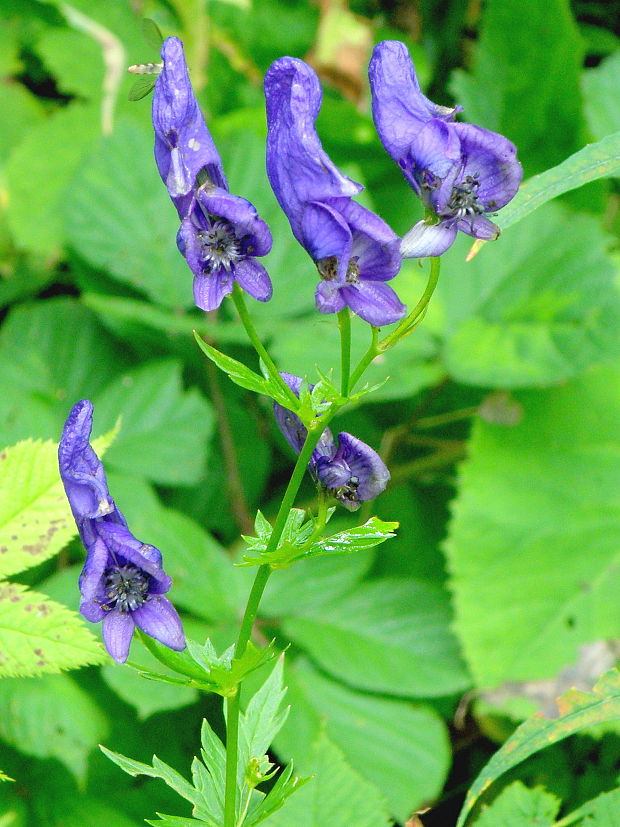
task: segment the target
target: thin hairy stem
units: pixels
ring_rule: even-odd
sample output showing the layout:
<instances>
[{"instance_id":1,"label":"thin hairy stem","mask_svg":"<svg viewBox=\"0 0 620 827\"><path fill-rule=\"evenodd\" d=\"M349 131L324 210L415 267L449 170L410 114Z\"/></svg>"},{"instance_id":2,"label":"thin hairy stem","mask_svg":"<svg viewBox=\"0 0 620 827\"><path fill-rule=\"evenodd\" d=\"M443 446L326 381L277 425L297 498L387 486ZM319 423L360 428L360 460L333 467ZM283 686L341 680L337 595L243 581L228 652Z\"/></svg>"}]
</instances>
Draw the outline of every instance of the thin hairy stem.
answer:
<instances>
[{"instance_id":1,"label":"thin hairy stem","mask_svg":"<svg viewBox=\"0 0 620 827\"><path fill-rule=\"evenodd\" d=\"M232 297L241 321L252 344L255 350L267 369L271 378L277 382L290 400L292 404L292 408L296 410L298 403L298 399L282 378L277 368L260 339L256 331L247 308L243 292L236 281L233 288Z\"/></svg>"},{"instance_id":2,"label":"thin hairy stem","mask_svg":"<svg viewBox=\"0 0 620 827\"><path fill-rule=\"evenodd\" d=\"M393 331L378 344L378 352L382 352L386 351L395 345L399 340L413 331L417 327L424 317L431 298L437 285L440 269L440 261L439 257L434 257L429 260L431 261L429 276L427 284L424 293L415 307L397 326Z\"/></svg>"},{"instance_id":3,"label":"thin hairy stem","mask_svg":"<svg viewBox=\"0 0 620 827\"><path fill-rule=\"evenodd\" d=\"M371 343L350 377L349 390L351 392L359 380L374 358L379 354L378 343L379 328L375 327L371 327Z\"/></svg>"}]
</instances>

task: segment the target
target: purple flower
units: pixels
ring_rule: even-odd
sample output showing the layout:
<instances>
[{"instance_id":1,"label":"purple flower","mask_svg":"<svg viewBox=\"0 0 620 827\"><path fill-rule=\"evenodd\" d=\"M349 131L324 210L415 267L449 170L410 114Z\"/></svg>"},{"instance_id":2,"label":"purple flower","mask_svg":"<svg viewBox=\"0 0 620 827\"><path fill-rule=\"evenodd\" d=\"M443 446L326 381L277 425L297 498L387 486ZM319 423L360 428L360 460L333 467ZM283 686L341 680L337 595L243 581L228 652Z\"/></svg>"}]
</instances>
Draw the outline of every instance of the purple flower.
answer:
<instances>
[{"instance_id":1,"label":"purple flower","mask_svg":"<svg viewBox=\"0 0 620 827\"><path fill-rule=\"evenodd\" d=\"M338 170L323 149L314 125L321 105L322 93L316 73L300 59L285 57L274 61L265 78L268 129L267 148L267 172L274 192L291 225L294 235L315 261L320 279L316 292L316 306L322 313L334 313L348 306L363 319L376 326L392 323L401 318L407 310L386 282L398 273L401 263L398 238L386 223L376 215L352 200L363 188Z\"/></svg>"},{"instance_id":2,"label":"purple flower","mask_svg":"<svg viewBox=\"0 0 620 827\"><path fill-rule=\"evenodd\" d=\"M498 237L500 230L486 215L506 205L516 195L522 176L522 168L516 157L516 147L503 136L474 125L454 122L455 113L461 108L450 109L436 105L422 94L411 59L404 44L397 41L383 41L375 47L369 68L373 116L379 136L387 152L399 165L407 181L422 200L431 215L416 224L403 238L400 249L403 257L439 256L454 242L458 230L476 238L490 240Z\"/></svg>"},{"instance_id":3,"label":"purple flower","mask_svg":"<svg viewBox=\"0 0 620 827\"><path fill-rule=\"evenodd\" d=\"M267 302L272 296L272 287L269 275L255 257L266 255L271 249L272 240L268 226L260 219L254 206L246 199L230 194L220 158L195 98L187 70L182 42L171 36L164 41L161 54L164 67L156 82L152 113L155 136L155 157L158 169L182 221L177 238L178 249L185 257L194 275L193 289L195 302L202 310L215 310L232 290L235 281L256 299Z\"/></svg>"},{"instance_id":4,"label":"purple flower","mask_svg":"<svg viewBox=\"0 0 620 827\"><path fill-rule=\"evenodd\" d=\"M163 571L161 553L155 547L142 543L131 534L123 516L110 496L103 466L89 443L92 426L92 403L83 399L73 407L65 424L59 447L59 461L60 475L87 555L79 583L82 598L79 611L91 622L103 621L102 628L105 646L112 658L120 663L126 661L135 626L170 648L179 651L186 646L180 618L172 605L163 595L171 588L171 578Z\"/></svg>"},{"instance_id":5,"label":"purple flower","mask_svg":"<svg viewBox=\"0 0 620 827\"><path fill-rule=\"evenodd\" d=\"M390 478L389 471L377 453L369 446L352 435L345 432L338 433L336 442L330 429L326 427L310 459L308 468L314 480L323 488L328 491L347 509L353 511L358 509L361 502L374 499L383 492ZM299 454L306 438L307 431L300 419L294 413L274 402L274 414L278 425L285 438L294 451ZM283 372L281 376L298 397L303 380L299 377Z\"/></svg>"}]
</instances>

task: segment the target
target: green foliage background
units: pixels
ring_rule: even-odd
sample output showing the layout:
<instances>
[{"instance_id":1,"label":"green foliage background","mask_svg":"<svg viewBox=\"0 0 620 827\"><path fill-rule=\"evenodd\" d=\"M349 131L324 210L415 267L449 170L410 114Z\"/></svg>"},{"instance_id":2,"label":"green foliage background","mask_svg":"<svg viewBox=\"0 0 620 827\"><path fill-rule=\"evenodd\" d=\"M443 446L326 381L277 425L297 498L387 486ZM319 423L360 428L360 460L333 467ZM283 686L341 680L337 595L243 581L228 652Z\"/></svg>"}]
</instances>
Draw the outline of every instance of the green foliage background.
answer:
<instances>
[{"instance_id":1,"label":"green foliage background","mask_svg":"<svg viewBox=\"0 0 620 827\"><path fill-rule=\"evenodd\" d=\"M232 191L252 200L273 231L274 249L265 262L275 286L269 306L251 305L253 317L279 367L314 378L338 363L338 326L313 310L315 273L265 182L262 77L272 60L286 53L312 60L326 87L318 129L333 160L366 185L364 200L402 234L420 217L420 208L378 141L370 119L365 69L373 43L388 37L408 42L425 90L440 103L460 102L467 120L504 133L517 144L528 179L620 129L620 7L555 0L488 0L484 3L268 0L69 0L0 0L0 331L0 447L0 505L0 768L17 783L0 783L0 826L45 827L105 824L130 827L159 812L191 813L160 781L126 777L95 748L98 743L147 763L154 752L185 775L198 744L201 717L222 733L220 699L146 681L107 661L94 632L78 616L77 578L83 558L54 469L54 445L72 403L87 396L95 405L95 436L105 435L109 487L138 537L161 548L189 636L231 644L252 573L233 566L257 509L272 518L293 463L274 425L269 402L229 382L195 347L193 328L231 356L257 367L231 306L207 317L193 308L190 274L175 245L176 215L153 165L149 99L128 103L126 65L158 59L140 33L144 15L184 40L195 86L224 161ZM454 824L463 794L484 762L522 719L575 683L585 689L616 660L620 623L617 595L620 539L620 320L617 182L599 179L536 209L465 263L472 239L460 239L443 259L440 283L422 327L367 372L369 381L391 379L335 424L381 449L392 473L392 485L374 506L379 518L402 523L397 538L356 555L303 561L273 576L261 609L261 635L288 649L284 677L292 710L273 747L278 757L317 777L266 823L269 827L381 827L432 804L424 826ZM584 805L574 825L617 827L620 738L612 725L555 745L508 775L501 793L475 824L550 825ZM410 260L394 283L404 301L414 305L424 287L424 272ZM354 318L353 350L365 350L367 326ZM135 641L131 659L150 669L154 658ZM334 530L354 524L337 513ZM475 698L464 721L462 697ZM20 667L24 635L30 650Z\"/></svg>"}]
</instances>

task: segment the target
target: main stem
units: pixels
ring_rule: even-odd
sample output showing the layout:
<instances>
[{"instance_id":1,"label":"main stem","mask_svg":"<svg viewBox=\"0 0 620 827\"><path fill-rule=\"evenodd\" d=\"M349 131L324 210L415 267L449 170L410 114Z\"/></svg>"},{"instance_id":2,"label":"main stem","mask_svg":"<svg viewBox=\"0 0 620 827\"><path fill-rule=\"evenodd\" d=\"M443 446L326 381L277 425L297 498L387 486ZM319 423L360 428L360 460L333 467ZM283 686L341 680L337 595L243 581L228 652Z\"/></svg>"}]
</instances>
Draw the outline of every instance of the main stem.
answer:
<instances>
[{"instance_id":1,"label":"main stem","mask_svg":"<svg viewBox=\"0 0 620 827\"><path fill-rule=\"evenodd\" d=\"M241 321L252 344L257 353L267 368L271 377L278 383L292 403L294 409L297 407L298 399L282 378L275 364L264 346L257 333L247 308L242 290L236 281L233 286L232 297Z\"/></svg>"},{"instance_id":2,"label":"main stem","mask_svg":"<svg viewBox=\"0 0 620 827\"><path fill-rule=\"evenodd\" d=\"M312 453L331 417L327 413L316 426L309 430L281 503L272 532L265 551L266 555L276 550L282 535L288 515L296 497ZM225 796L224 813L224 827L236 827L236 801L240 698L240 685L235 695L227 699ZM262 565L258 569L248 600L235 647L234 658L241 657L246 649L262 596L271 572L270 565Z\"/></svg>"}]
</instances>

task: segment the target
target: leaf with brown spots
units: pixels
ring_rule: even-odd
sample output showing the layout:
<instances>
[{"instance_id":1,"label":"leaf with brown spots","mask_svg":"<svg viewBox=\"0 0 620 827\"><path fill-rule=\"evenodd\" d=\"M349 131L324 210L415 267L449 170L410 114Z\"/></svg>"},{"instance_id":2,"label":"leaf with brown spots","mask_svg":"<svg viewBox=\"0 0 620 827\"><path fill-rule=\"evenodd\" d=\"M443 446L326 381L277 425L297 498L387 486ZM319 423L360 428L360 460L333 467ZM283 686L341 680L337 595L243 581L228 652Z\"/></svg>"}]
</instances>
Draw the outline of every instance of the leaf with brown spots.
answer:
<instances>
[{"instance_id":1,"label":"leaf with brown spots","mask_svg":"<svg viewBox=\"0 0 620 827\"><path fill-rule=\"evenodd\" d=\"M68 502L58 473L57 444L51 441L25 440L0 452L0 577L6 577L37 565L58 553L77 532ZM118 429L114 430L94 442L95 449L100 455L110 445Z\"/></svg>"},{"instance_id":2,"label":"leaf with brown spots","mask_svg":"<svg viewBox=\"0 0 620 827\"><path fill-rule=\"evenodd\" d=\"M31 591L21 584L0 581L0 677L28 677L105 662L106 656L103 648L78 614L38 593Z\"/></svg>"},{"instance_id":3,"label":"leaf with brown spots","mask_svg":"<svg viewBox=\"0 0 620 827\"><path fill-rule=\"evenodd\" d=\"M590 694L572 688L557 700L558 716L554 718L545 718L538 714L523 723L495 754L475 780L467 795L465 803L456 826L463 827L472 809L482 794L498 777L536 752L584 729L599 723L620 719L620 672L614 669L606 673L598 682Z\"/></svg>"}]
</instances>

